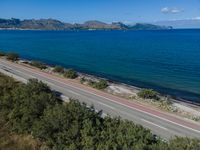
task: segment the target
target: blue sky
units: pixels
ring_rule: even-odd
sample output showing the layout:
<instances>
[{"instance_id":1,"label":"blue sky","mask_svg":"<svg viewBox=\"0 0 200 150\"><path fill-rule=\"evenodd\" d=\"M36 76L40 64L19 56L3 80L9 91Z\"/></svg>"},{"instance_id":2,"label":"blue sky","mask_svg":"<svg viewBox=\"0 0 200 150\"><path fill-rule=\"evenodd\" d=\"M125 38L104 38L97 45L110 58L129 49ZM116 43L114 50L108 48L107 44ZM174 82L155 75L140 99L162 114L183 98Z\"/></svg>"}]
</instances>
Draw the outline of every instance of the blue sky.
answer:
<instances>
[{"instance_id":1,"label":"blue sky","mask_svg":"<svg viewBox=\"0 0 200 150\"><path fill-rule=\"evenodd\" d=\"M138 22L151 22L165 20L193 19L194 18L200 19L200 0L0 0L0 18L12 18L29 19L36 18L34 19L45 18L52 18L61 20L67 22L83 22L87 20L99 20L107 22L118 21L122 21L127 23Z\"/></svg>"}]
</instances>

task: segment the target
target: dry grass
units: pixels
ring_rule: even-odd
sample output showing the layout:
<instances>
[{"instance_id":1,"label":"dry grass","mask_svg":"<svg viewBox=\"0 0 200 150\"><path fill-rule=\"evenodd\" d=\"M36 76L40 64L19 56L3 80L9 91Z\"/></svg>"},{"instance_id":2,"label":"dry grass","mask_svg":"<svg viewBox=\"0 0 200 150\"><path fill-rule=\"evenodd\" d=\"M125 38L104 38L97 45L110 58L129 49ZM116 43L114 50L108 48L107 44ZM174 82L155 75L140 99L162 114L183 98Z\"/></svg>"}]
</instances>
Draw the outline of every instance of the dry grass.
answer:
<instances>
[{"instance_id":1,"label":"dry grass","mask_svg":"<svg viewBox=\"0 0 200 150\"><path fill-rule=\"evenodd\" d=\"M11 133L3 120L0 117L0 150L48 150L48 148L42 144L42 143L37 140L33 139L30 135L18 135L14 133Z\"/></svg>"}]
</instances>

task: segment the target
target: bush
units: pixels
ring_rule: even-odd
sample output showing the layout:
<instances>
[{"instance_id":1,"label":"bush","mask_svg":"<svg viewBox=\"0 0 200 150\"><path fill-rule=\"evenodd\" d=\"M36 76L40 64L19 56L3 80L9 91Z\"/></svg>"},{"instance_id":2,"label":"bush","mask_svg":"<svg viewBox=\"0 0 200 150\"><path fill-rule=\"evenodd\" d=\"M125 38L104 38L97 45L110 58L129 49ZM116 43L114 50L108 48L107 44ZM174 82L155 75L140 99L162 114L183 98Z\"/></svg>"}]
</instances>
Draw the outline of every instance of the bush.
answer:
<instances>
[{"instance_id":1,"label":"bush","mask_svg":"<svg viewBox=\"0 0 200 150\"><path fill-rule=\"evenodd\" d=\"M169 143L170 150L200 150L200 139L191 139L187 137L177 137L175 138L170 140Z\"/></svg>"},{"instance_id":2,"label":"bush","mask_svg":"<svg viewBox=\"0 0 200 150\"><path fill-rule=\"evenodd\" d=\"M108 87L108 84L106 80L101 79L100 81L96 82L90 81L89 85L93 87L94 88L99 89L101 89L99 90L104 89Z\"/></svg>"},{"instance_id":3,"label":"bush","mask_svg":"<svg viewBox=\"0 0 200 150\"><path fill-rule=\"evenodd\" d=\"M39 61L33 61L29 64L40 69L46 69L47 67L45 64Z\"/></svg>"},{"instance_id":4,"label":"bush","mask_svg":"<svg viewBox=\"0 0 200 150\"><path fill-rule=\"evenodd\" d=\"M85 81L86 83L86 80L83 76L80 80L80 81L82 85Z\"/></svg>"},{"instance_id":5,"label":"bush","mask_svg":"<svg viewBox=\"0 0 200 150\"><path fill-rule=\"evenodd\" d=\"M8 60L15 61L17 61L19 57L20 56L16 53L9 53L6 55Z\"/></svg>"},{"instance_id":6,"label":"bush","mask_svg":"<svg viewBox=\"0 0 200 150\"><path fill-rule=\"evenodd\" d=\"M159 96L158 92L155 91L151 89L144 89L140 90L137 94L140 98L149 99L153 99L158 100L159 99L158 94Z\"/></svg>"},{"instance_id":7,"label":"bush","mask_svg":"<svg viewBox=\"0 0 200 150\"><path fill-rule=\"evenodd\" d=\"M51 91L49 87L45 84L36 80L37 79L30 79L27 85L20 86L19 88L13 90L13 96L12 94L13 99L13 103L14 107L13 108L10 112L9 115L9 121L11 125L12 123L12 129L17 132L22 133L30 133L34 122L39 119L39 118L43 113L43 112L47 107L55 105L57 101L55 94Z\"/></svg>"},{"instance_id":8,"label":"bush","mask_svg":"<svg viewBox=\"0 0 200 150\"><path fill-rule=\"evenodd\" d=\"M53 72L64 73L64 68L61 66L55 66L53 70Z\"/></svg>"},{"instance_id":9,"label":"bush","mask_svg":"<svg viewBox=\"0 0 200 150\"><path fill-rule=\"evenodd\" d=\"M71 79L74 79L78 77L77 72L72 69L68 69L70 70L65 71L64 76Z\"/></svg>"},{"instance_id":10,"label":"bush","mask_svg":"<svg viewBox=\"0 0 200 150\"><path fill-rule=\"evenodd\" d=\"M54 93L51 91L47 85L34 79L29 81L27 85L16 83L12 78L6 77L0 74L0 115L7 115L3 111L9 107L7 124L12 127L13 130L18 132L27 133L35 138L39 139L42 143L46 143L50 149L57 149L61 150L68 149L122 149L149 150L184 150L182 149L195 150L200 149L200 139L178 138L173 139L168 142L164 142L159 138L157 138L148 130L139 125L135 125L132 121L123 120L119 118L114 118L108 117L102 118L101 116L102 112L96 112L94 108L78 102L79 101L72 100L68 103L62 104L58 102L58 98L56 98ZM5 138L6 134L0 127L0 150L4 148ZM0 125L1 127L1 116L0 118Z\"/></svg>"}]
</instances>

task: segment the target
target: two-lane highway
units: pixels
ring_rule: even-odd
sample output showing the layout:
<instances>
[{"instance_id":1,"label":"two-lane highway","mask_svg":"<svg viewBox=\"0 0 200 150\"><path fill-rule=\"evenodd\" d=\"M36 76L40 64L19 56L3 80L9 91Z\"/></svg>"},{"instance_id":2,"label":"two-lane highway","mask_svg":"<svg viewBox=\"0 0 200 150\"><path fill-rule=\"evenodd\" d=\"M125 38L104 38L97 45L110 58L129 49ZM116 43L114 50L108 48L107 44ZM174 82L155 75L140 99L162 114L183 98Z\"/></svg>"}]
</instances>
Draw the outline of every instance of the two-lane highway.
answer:
<instances>
[{"instance_id":1,"label":"two-lane highway","mask_svg":"<svg viewBox=\"0 0 200 150\"><path fill-rule=\"evenodd\" d=\"M176 135L179 136L197 137L200 138L200 124L189 121L164 112L147 107L135 102L131 102L126 100L109 94L101 91L96 90L91 88L69 80L34 69L29 68L22 65L17 64L6 61L7 60L0 59L0 72L6 72L12 75L19 80L26 80L32 78L36 78L46 83L54 90L61 92L65 96L77 99L82 102L84 102L89 105L93 105L98 110L103 110L104 113L113 116L120 116L124 119L132 120L133 122L141 125L152 130L152 132L166 139Z\"/></svg>"}]
</instances>

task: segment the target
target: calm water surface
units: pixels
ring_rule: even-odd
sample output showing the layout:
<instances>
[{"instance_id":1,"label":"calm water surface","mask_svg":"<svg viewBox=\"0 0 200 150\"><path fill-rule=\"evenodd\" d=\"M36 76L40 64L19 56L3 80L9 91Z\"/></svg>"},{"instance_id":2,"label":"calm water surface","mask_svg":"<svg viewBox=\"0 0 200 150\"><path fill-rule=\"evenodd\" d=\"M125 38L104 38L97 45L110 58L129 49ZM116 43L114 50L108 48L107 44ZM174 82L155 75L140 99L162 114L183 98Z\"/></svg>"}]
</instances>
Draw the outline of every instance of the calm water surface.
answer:
<instances>
[{"instance_id":1,"label":"calm water surface","mask_svg":"<svg viewBox=\"0 0 200 150\"><path fill-rule=\"evenodd\" d=\"M165 30L161 31L82 31L0 31L0 49L4 51L10 51L19 53L23 58L41 60L47 63L63 65L63 66L73 68L79 71L104 77L112 80L129 84L141 87L153 88L167 94L174 95L178 97L200 102L200 30Z\"/></svg>"}]
</instances>

